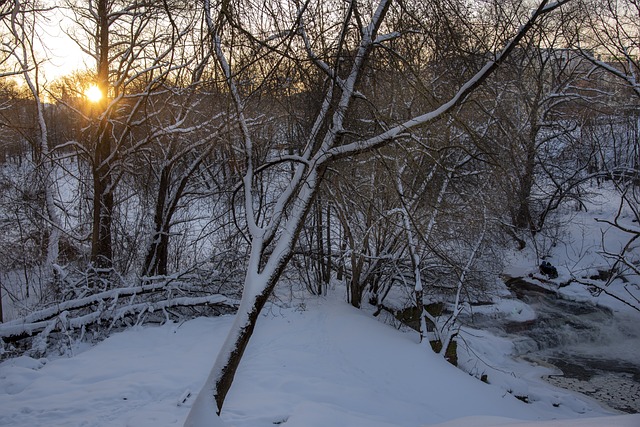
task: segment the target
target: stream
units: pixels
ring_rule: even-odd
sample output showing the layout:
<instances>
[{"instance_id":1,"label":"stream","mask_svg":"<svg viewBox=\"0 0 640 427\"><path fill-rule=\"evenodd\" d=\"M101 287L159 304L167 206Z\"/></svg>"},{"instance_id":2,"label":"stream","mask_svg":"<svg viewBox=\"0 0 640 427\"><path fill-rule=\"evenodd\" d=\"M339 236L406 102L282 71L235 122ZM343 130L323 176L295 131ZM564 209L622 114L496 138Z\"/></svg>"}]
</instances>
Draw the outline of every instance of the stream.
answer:
<instances>
[{"instance_id":1,"label":"stream","mask_svg":"<svg viewBox=\"0 0 640 427\"><path fill-rule=\"evenodd\" d=\"M640 330L637 317L615 314L609 308L563 299L553 292L521 279L511 279L507 284L515 297L529 305L536 313L536 320L524 322L503 321L496 332L513 340L516 357L535 363L554 366L562 374L546 376L545 380L556 386L585 394L609 407L625 413L640 413ZM495 322L491 328L495 329Z\"/></svg>"}]
</instances>

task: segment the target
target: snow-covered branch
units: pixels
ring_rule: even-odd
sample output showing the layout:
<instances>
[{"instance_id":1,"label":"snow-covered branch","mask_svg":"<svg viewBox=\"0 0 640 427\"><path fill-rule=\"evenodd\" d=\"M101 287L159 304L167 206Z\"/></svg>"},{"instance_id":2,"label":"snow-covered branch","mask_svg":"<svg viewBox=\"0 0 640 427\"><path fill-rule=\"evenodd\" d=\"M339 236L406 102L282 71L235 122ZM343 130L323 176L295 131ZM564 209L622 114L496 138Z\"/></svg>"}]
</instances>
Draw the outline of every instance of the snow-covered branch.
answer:
<instances>
[{"instance_id":1,"label":"snow-covered branch","mask_svg":"<svg viewBox=\"0 0 640 427\"><path fill-rule=\"evenodd\" d=\"M0 340L15 343L33 337L40 347L42 342L46 342L49 335L57 331L69 334L73 330L83 333L88 328L105 323L111 328L120 324L138 324L144 320L144 316L151 315L155 312L163 313L162 318L179 318L176 314L168 314L167 309L191 308L205 305L219 308L223 311L233 311L239 302L220 294L201 295L202 291L185 283L163 280L156 283L125 288L119 288L101 292L81 298L61 302L45 309L34 312L24 317L0 324ZM39 347L38 351L47 350Z\"/></svg>"},{"instance_id":2,"label":"snow-covered branch","mask_svg":"<svg viewBox=\"0 0 640 427\"><path fill-rule=\"evenodd\" d=\"M525 24L521 26L516 34L496 56L493 60L488 61L473 77L467 80L449 100L433 110L417 116L390 128L384 132L370 138L339 146L329 148L324 152L319 153L316 157L318 163L324 163L336 158L341 158L372 150L395 140L406 134L410 130L424 126L438 119L461 104L506 60L519 43L542 16L556 9L571 0L560 1L551 3L545 0L541 2Z\"/></svg>"}]
</instances>

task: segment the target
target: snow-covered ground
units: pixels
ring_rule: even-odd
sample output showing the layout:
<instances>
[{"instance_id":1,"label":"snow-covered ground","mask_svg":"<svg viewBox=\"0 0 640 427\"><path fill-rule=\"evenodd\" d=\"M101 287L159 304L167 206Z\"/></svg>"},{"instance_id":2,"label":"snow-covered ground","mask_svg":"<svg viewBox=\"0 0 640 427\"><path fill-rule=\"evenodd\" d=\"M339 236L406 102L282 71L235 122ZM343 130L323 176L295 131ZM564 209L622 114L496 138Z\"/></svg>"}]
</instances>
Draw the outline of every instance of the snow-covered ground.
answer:
<instances>
[{"instance_id":1,"label":"snow-covered ground","mask_svg":"<svg viewBox=\"0 0 640 427\"><path fill-rule=\"evenodd\" d=\"M611 406L634 412L640 411L640 360L637 356L640 352L640 312L632 307L640 297L640 278L627 270L623 279L617 278L606 289L608 293L592 294L584 283L591 282L603 287L605 282L590 279L611 268L614 259L605 255L603 250L617 254L632 236L611 225L617 214L620 223L632 230L637 228L637 219L628 205L620 206L620 194L605 182L600 188L590 188L591 197L585 200L586 211L566 209L552 219L560 224L555 233L552 227L545 235L541 234L522 251L513 251L507 258L505 276L523 278L530 283L557 293L560 299L552 306L539 303L528 305L505 294L492 305L473 308L475 312L492 318L515 322L530 322L522 336L538 335L533 346L525 339L514 345L521 348L515 350L513 341L494 338L493 343L502 343L499 351L494 344L485 344L486 331L463 329L462 337L466 332L474 354L465 354L466 349L462 347L462 362L467 370L477 375L485 373L512 389L515 394L535 399L547 400L551 397L537 379L542 375L552 384L587 394ZM551 279L540 274L538 266L543 258L558 268L559 277ZM636 243L626 255L636 263L640 261L640 252ZM513 360L509 353L518 355L537 366L528 368ZM581 402L568 402L579 412ZM571 306L579 315L562 311ZM514 372L516 376L509 381L508 374ZM548 337L540 336L546 332Z\"/></svg>"},{"instance_id":2,"label":"snow-covered ground","mask_svg":"<svg viewBox=\"0 0 640 427\"><path fill-rule=\"evenodd\" d=\"M380 322L363 310L355 310L343 302L342 291L334 290L326 297L294 300L290 307L271 306L262 316L226 402L221 418L231 427L262 427L280 425L291 427L429 426L450 427L517 426L521 427L600 426L640 427L640 415L621 415L580 394L555 387L540 377L558 372L556 368L513 359L513 340L468 327L461 330L459 350L459 362L469 374L452 366L418 343L415 332L402 332ZM138 328L118 333L93 347L81 343L73 356L38 360L22 357L0 362L0 427L121 426L143 427L182 426L193 400L203 383L234 317L230 316L200 318L180 324ZM509 258L507 276L536 276L541 254L559 269L559 278L538 283L559 291L564 298L609 307L615 315L630 316L637 325L640 314L616 299L603 294L596 298L577 282L558 290L557 286L573 277L590 277L607 266L600 252L602 240L614 252L625 237L616 229L595 221L594 217L611 218L618 205L613 193L604 192L588 204L589 212L572 212L554 240L543 238ZM474 309L519 323L534 320L538 313L522 301L507 298L507 289L492 304ZM631 362L640 351L640 337L633 340L584 346L584 354L597 357L605 356ZM622 291L627 284L621 280L611 285L611 292ZM477 380L485 373L490 385ZM528 405L514 396L527 397Z\"/></svg>"},{"instance_id":3,"label":"snow-covered ground","mask_svg":"<svg viewBox=\"0 0 640 427\"><path fill-rule=\"evenodd\" d=\"M507 254L505 262L507 267L504 273L509 277L541 276L537 270L543 258L558 268L558 278L548 281L554 284L564 286L557 290L566 298L609 307L615 312L626 312L630 310L629 306L612 296L618 296L637 305L635 299L640 298L639 278L627 269L628 275L625 280L619 278L613 281L606 290L612 295L604 293L596 297L588 292L585 285L576 282L576 280L589 282L589 277L598 276L601 271L608 271L616 258L610 254L617 254L629 241L633 235L613 226L616 214L621 225L637 232L638 228L637 220L628 204L620 205L620 193L606 182L599 187L593 187L589 189L590 196L583 201L583 208L579 210L564 209L552 216L551 223L555 222L557 226L537 235L524 250ZM627 257L631 262L640 262L640 248L637 242L628 249ZM630 196L629 203L635 203ZM605 281L595 282L603 285ZM610 252L609 257L604 252Z\"/></svg>"},{"instance_id":4,"label":"snow-covered ground","mask_svg":"<svg viewBox=\"0 0 640 427\"><path fill-rule=\"evenodd\" d=\"M615 415L593 401L550 386L535 390L541 398L530 404L523 403L497 385L488 385L452 366L416 342L415 334L401 332L342 302L338 291L326 298L310 299L289 308L271 307L261 318L226 402L222 418L231 427L263 427L277 425L292 427L348 426L353 427L430 426L450 427L485 426L640 426L640 415ZM79 349L74 357L49 360L36 360L25 357L5 361L0 366L0 426L45 426L123 426L142 427L181 426L232 321L231 315L217 318L200 318L183 323L129 330L114 335L94 347ZM499 349L505 344L488 335L484 338L486 346Z\"/></svg>"}]
</instances>

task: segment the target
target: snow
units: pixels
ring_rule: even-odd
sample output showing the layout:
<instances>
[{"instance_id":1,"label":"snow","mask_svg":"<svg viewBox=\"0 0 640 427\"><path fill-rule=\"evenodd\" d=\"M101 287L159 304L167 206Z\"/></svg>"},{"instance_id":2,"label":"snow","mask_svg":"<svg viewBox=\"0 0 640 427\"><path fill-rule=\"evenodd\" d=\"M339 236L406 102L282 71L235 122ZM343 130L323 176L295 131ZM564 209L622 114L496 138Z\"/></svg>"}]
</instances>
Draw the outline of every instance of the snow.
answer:
<instances>
[{"instance_id":1,"label":"snow","mask_svg":"<svg viewBox=\"0 0 640 427\"><path fill-rule=\"evenodd\" d=\"M525 422L499 417L475 417L465 418L441 424L430 426L433 427L561 427L601 427L605 426L618 427L637 427L639 419L637 415L629 415L625 416L607 417L585 419L564 420L560 421L554 420L538 422Z\"/></svg>"},{"instance_id":2,"label":"snow","mask_svg":"<svg viewBox=\"0 0 640 427\"><path fill-rule=\"evenodd\" d=\"M555 367L512 359L515 342L467 326L460 331L459 362L467 373L452 366L417 342L416 332L401 332L340 301L342 293L334 290L326 298L299 300L289 307L268 306L259 321L217 424L237 427L282 426L423 426L440 427L493 426L548 427L571 426L640 426L640 415L618 415L586 396L555 387L540 377L559 373ZM47 360L24 357L8 360L0 364L0 426L182 426L235 318L231 315L215 318L200 318L180 324L130 329L116 334L92 348L75 348L73 357ZM571 221L553 244L542 235L537 243L510 256L508 276L538 275L537 267L542 255L559 269L559 279L539 283L552 290L573 276L584 277L597 273L598 266L607 267L599 249L603 236L600 230L606 227L605 242L613 251L624 235L593 218L610 218L619 203L614 194L605 192L588 204L589 212L571 212ZM472 312L518 322L534 321L536 314L529 305L517 300L504 298L508 293L498 295L491 305L472 306ZM578 283L557 289L565 298L608 306L619 316L629 316L630 321L616 325L637 325L637 314L604 293L597 299ZM584 354L605 357L615 347L617 359L631 363L637 356L639 341L627 339L617 344L585 347ZM528 396L529 405L517 400L514 396ZM489 385L477 379L486 374Z\"/></svg>"},{"instance_id":3,"label":"snow","mask_svg":"<svg viewBox=\"0 0 640 427\"><path fill-rule=\"evenodd\" d=\"M637 325L640 320L640 313L631 306L638 295L638 275L626 274L626 282L617 278L606 288L607 292L597 296L591 293L585 285L574 280L604 285L604 281L596 281L589 278L609 269L612 263L603 256L602 244L610 252L616 252L630 239L630 235L598 219L612 221L620 207L620 195L607 182L596 188L591 188L591 196L585 203L587 210L564 209L552 219L559 224L557 230L538 234L535 241L530 241L524 251L515 251L507 258L505 276L510 277L524 277L528 282L557 293L563 300L580 302L586 307L600 306L610 309L613 317L594 317L586 335L592 334L591 339L574 343L566 332L572 333L571 327L565 330L561 327L554 336L561 339L562 346L539 349L534 341L522 340L511 341L494 337L487 338L488 332L464 328L461 336L474 351L461 348L460 363L475 376L487 375L491 383L512 389L513 393L543 402L571 407L577 412L582 412L583 401L564 396L553 396L540 381L540 376L546 376L547 382L587 394L607 404L636 410L640 391L637 381L624 369L616 371L616 366L624 366L632 371L637 365L640 342ZM472 312L482 314L490 319L503 319L519 322L535 320L536 313L527 305L517 300L507 299L501 294L492 305L473 307ZM547 364L569 356L569 363L584 364L588 367L609 365L609 371L592 370L589 378L575 378ZM558 268L559 277L552 280L540 274L537 268L543 258ZM627 205L620 209L621 222L631 224L633 217ZM509 357L509 353L522 355L519 361ZM639 253L630 251L628 255L637 259ZM632 304L627 304L611 296L616 295ZM582 316L582 322L588 326L588 317ZM516 376L509 380L509 373Z\"/></svg>"},{"instance_id":4,"label":"snow","mask_svg":"<svg viewBox=\"0 0 640 427\"><path fill-rule=\"evenodd\" d=\"M516 299L506 299L498 299L491 304L475 306L468 310L474 313L497 317L502 315L508 320L516 322L524 322L534 320L536 317L535 312L528 304Z\"/></svg>"},{"instance_id":5,"label":"snow","mask_svg":"<svg viewBox=\"0 0 640 427\"><path fill-rule=\"evenodd\" d=\"M547 283L539 282L540 286L556 290L565 298L606 306L616 312L625 313L633 309L605 293L596 297L589 293L584 285L570 280L577 279L589 282L588 277L598 275L599 270L609 270L612 262L603 255L603 248L611 252L617 252L630 240L630 235L604 222L613 220L620 207L620 193L605 182L597 188L591 188L590 199L584 201L587 210L561 212L555 219L558 223L556 232L536 236L536 240L523 251L514 252L508 256L505 263L508 267L505 272L506 276L517 277L531 276L540 277L538 267L543 257L558 269L559 277L551 281L551 286ZM637 290L618 279L607 288L607 292L621 297L625 300L633 302L630 291L638 298ZM633 215L626 204L621 210L621 223L633 229L632 221ZM634 259L638 258L640 253L636 252Z\"/></svg>"},{"instance_id":6,"label":"snow","mask_svg":"<svg viewBox=\"0 0 640 427\"><path fill-rule=\"evenodd\" d=\"M227 426L250 427L281 425L289 427L340 426L435 426L446 427L485 426L555 427L560 426L640 426L640 415L615 416L585 397L578 412L573 405L552 406L551 402L579 401L579 397L548 385L536 393L549 395L532 404L525 404L496 386L483 383L449 364L417 343L415 333L402 333L339 300L339 292L334 292L326 298L308 299L302 304L286 308L270 306L260 319L223 409L222 420ZM0 426L137 426L181 426L233 321L233 315L214 318L200 318L183 323L131 329L114 335L94 347L77 350L76 356L51 360L22 357L5 361L0 366ZM486 334L485 347L497 353L508 351L508 344Z\"/></svg>"}]
</instances>

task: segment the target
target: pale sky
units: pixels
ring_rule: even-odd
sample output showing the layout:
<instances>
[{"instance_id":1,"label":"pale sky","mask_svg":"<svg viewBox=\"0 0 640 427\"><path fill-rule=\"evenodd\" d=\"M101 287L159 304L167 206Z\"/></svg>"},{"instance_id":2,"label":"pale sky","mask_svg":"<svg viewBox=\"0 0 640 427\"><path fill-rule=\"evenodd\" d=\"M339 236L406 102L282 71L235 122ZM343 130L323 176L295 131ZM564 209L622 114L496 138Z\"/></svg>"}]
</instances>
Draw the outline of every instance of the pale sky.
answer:
<instances>
[{"instance_id":1,"label":"pale sky","mask_svg":"<svg viewBox=\"0 0 640 427\"><path fill-rule=\"evenodd\" d=\"M45 76L49 82L80 69L92 68L91 59L87 60L78 46L68 36L62 29L70 26L70 21L66 18L58 11L52 13L52 17L48 24L43 25L42 34L40 34L43 44L45 44L49 52L49 60L43 65Z\"/></svg>"}]
</instances>

